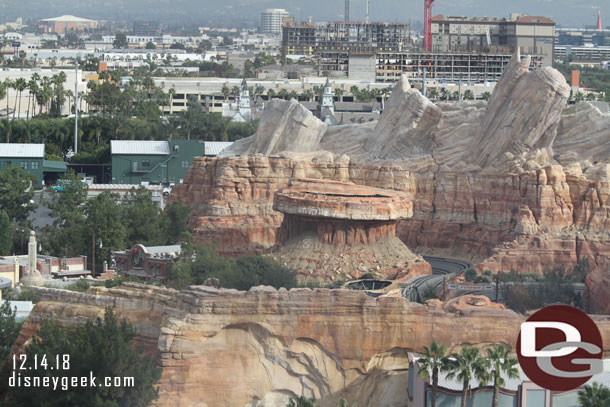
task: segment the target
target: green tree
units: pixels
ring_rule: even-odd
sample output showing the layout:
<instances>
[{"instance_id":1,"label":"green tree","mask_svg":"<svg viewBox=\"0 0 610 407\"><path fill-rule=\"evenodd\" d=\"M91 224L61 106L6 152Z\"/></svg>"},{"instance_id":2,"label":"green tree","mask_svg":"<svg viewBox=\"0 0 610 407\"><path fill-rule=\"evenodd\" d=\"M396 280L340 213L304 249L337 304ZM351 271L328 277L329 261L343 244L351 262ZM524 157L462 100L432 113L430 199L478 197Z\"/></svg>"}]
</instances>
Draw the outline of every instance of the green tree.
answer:
<instances>
[{"instance_id":1,"label":"green tree","mask_svg":"<svg viewBox=\"0 0 610 407\"><path fill-rule=\"evenodd\" d=\"M316 399L312 398L308 398L303 396L300 396L296 399L291 399L288 404L287 407L317 407L318 403Z\"/></svg>"},{"instance_id":2,"label":"green tree","mask_svg":"<svg viewBox=\"0 0 610 407\"><path fill-rule=\"evenodd\" d=\"M117 34L116 32L114 43L113 41L113 46L120 49L129 47L128 46L126 33L122 32L118 32Z\"/></svg>"},{"instance_id":3,"label":"green tree","mask_svg":"<svg viewBox=\"0 0 610 407\"><path fill-rule=\"evenodd\" d=\"M578 399L580 407L606 407L610 406L610 389L602 384L596 383L598 382L593 382L592 385L585 385L583 389L578 392Z\"/></svg>"},{"instance_id":4,"label":"green tree","mask_svg":"<svg viewBox=\"0 0 610 407\"><path fill-rule=\"evenodd\" d=\"M12 346L13 346L21 328L21 323L16 322L16 310L11 309L11 306L8 300L2 302L0 306L0 371L1 371L9 357Z\"/></svg>"},{"instance_id":5,"label":"green tree","mask_svg":"<svg viewBox=\"0 0 610 407\"><path fill-rule=\"evenodd\" d=\"M470 384L472 380L476 378L481 384L488 382L489 378L488 370L489 366L488 361L480 357L478 348L463 347L460 353L454 353L450 355L447 364L447 378L461 380L463 385L461 400L461 407L466 407L467 398L470 394Z\"/></svg>"},{"instance_id":6,"label":"green tree","mask_svg":"<svg viewBox=\"0 0 610 407\"><path fill-rule=\"evenodd\" d=\"M8 216L5 212L0 210L0 256L5 256L10 255L12 250L13 244L13 228L11 224L10 220Z\"/></svg>"},{"instance_id":7,"label":"green tree","mask_svg":"<svg viewBox=\"0 0 610 407\"><path fill-rule=\"evenodd\" d=\"M514 379L519 378L518 361L514 358L510 357L510 350L503 345L494 344L491 349L487 349L487 353L489 364L489 374L492 380L494 388L492 407L498 407L498 399L499 389L506 385L505 380L502 375L503 374L510 379Z\"/></svg>"},{"instance_id":8,"label":"green tree","mask_svg":"<svg viewBox=\"0 0 610 407\"><path fill-rule=\"evenodd\" d=\"M148 49L156 49L156 47L154 43L150 41L149 40L146 44L145 48Z\"/></svg>"},{"instance_id":9,"label":"green tree","mask_svg":"<svg viewBox=\"0 0 610 407\"><path fill-rule=\"evenodd\" d=\"M4 170L0 171L0 210L3 210L9 217L13 221L21 225L25 225L29 215L37 206L30 203L34 195L32 184L35 177L28 173L20 167L12 165L8 165Z\"/></svg>"},{"instance_id":10,"label":"green tree","mask_svg":"<svg viewBox=\"0 0 610 407\"><path fill-rule=\"evenodd\" d=\"M152 201L152 193L143 187L136 189L133 188L129 193L125 195L122 205L123 213L123 222L126 227L128 245L139 243L146 245L161 245L165 244L167 239L165 233L165 219L159 205Z\"/></svg>"},{"instance_id":11,"label":"green tree","mask_svg":"<svg viewBox=\"0 0 610 407\"><path fill-rule=\"evenodd\" d=\"M108 261L110 258L110 251L124 249L126 246L126 241L127 233L126 226L121 215L122 209L118 203L120 196L115 193L105 191L84 203L84 213L87 219L86 224L87 232L86 241L88 241L90 250L89 255L92 255L93 246L95 243L96 257L96 264L101 264L104 260ZM99 242L102 242L101 247Z\"/></svg>"},{"instance_id":12,"label":"green tree","mask_svg":"<svg viewBox=\"0 0 610 407\"><path fill-rule=\"evenodd\" d=\"M181 259L174 263L171 268L170 274L165 282L167 286L181 291L193 283L192 272L192 268L191 264L187 260Z\"/></svg>"},{"instance_id":13,"label":"green tree","mask_svg":"<svg viewBox=\"0 0 610 407\"><path fill-rule=\"evenodd\" d=\"M107 308L103 319L99 318L94 322L90 320L75 329L65 328L48 320L43 322L31 343L26 349L28 373L32 376L49 376L61 382L64 376L95 377L96 386L86 386L70 387L65 391L56 391L51 387L40 387L35 391L24 392L18 387L8 389L8 406L43 406L52 407L75 406L109 407L113 406L130 407L148 407L158 396L158 391L154 386L161 376L161 369L155 365L153 358L145 353L142 345L135 345L134 340L136 336L135 328L124 320L118 323L111 309ZM109 387L103 385L105 377L133 378L133 383ZM38 362L45 356L49 366L53 366L59 360L59 369L43 369L39 366L33 369L35 355ZM70 355L65 365L65 355Z\"/></svg>"},{"instance_id":14,"label":"green tree","mask_svg":"<svg viewBox=\"0 0 610 407\"><path fill-rule=\"evenodd\" d=\"M469 282L473 282L476 278L477 276L477 272L473 269L469 269L464 272L464 277L465 281Z\"/></svg>"},{"instance_id":15,"label":"green tree","mask_svg":"<svg viewBox=\"0 0 610 407\"><path fill-rule=\"evenodd\" d=\"M420 365L419 376L424 379L430 379L432 384L431 401L431 407L436 407L436 397L438 390L438 380L440 372L447 370L448 364L448 360L446 356L446 347L438 344L434 339L429 347L424 346L425 352L419 362Z\"/></svg>"},{"instance_id":16,"label":"green tree","mask_svg":"<svg viewBox=\"0 0 610 407\"><path fill-rule=\"evenodd\" d=\"M190 208L183 204L176 202L170 202L165 209L165 214L167 217L167 226L166 230L167 242L169 244L175 244L179 242L190 242L192 238L188 228L188 221L190 214Z\"/></svg>"}]
</instances>

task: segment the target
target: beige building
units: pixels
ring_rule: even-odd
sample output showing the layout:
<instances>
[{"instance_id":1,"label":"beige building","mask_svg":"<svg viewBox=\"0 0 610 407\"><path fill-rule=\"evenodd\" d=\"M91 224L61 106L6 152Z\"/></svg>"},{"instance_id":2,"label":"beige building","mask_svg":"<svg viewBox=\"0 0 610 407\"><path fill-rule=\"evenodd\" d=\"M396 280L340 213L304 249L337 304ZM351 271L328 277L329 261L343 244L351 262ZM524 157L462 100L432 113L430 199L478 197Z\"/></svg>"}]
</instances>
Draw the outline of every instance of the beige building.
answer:
<instances>
[{"instance_id":1,"label":"beige building","mask_svg":"<svg viewBox=\"0 0 610 407\"><path fill-rule=\"evenodd\" d=\"M523 55L539 56L543 66L552 66L555 40L555 22L546 17L512 14L510 18L482 17L474 17L450 16L445 18L441 15L433 17L431 27L433 52L469 52L513 54L519 46Z\"/></svg>"}]
</instances>

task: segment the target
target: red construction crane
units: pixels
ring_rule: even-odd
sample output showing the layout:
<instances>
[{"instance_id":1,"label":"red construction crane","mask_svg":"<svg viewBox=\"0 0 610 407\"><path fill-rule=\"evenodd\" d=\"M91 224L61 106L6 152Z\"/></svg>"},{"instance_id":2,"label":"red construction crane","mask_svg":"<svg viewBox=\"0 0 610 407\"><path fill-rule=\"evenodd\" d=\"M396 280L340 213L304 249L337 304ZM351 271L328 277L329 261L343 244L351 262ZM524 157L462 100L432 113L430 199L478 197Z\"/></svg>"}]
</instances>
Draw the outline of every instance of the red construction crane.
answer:
<instances>
[{"instance_id":1,"label":"red construction crane","mask_svg":"<svg viewBox=\"0 0 610 407\"><path fill-rule=\"evenodd\" d=\"M424 0L424 42L423 46L425 51L431 51L432 45L431 25L432 13L432 8L434 0Z\"/></svg>"}]
</instances>

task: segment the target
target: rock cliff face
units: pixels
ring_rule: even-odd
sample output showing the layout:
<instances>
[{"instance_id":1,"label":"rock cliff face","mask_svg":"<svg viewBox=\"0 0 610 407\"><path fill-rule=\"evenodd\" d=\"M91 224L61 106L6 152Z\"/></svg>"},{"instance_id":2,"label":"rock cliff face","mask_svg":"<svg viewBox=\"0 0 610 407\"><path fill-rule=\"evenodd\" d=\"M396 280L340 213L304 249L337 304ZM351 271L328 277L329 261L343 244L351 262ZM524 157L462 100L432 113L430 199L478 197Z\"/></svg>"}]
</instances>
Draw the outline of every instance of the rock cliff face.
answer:
<instances>
[{"instance_id":1,"label":"rock cliff face","mask_svg":"<svg viewBox=\"0 0 610 407\"><path fill-rule=\"evenodd\" d=\"M213 407L271 406L291 395L304 395L323 399L322 406L335 406L337 398L344 397L349 401L357 401L359 406L406 406L404 392L407 385L407 350L420 351L435 338L452 350L466 344L485 346L491 343L503 343L513 348L522 318L509 311L471 308L464 306L454 307L459 313L452 313L391 297L370 298L361 292L345 290L323 290L295 289L288 291L261 287L245 292L196 287L179 292L173 290L133 284L111 289L94 287L83 293L36 288L43 301L38 303L23 327L17 346L23 346L42 319L50 316L64 326L76 326L93 317L101 316L107 306L136 326L139 340L158 356L158 362L164 369L159 385L159 406L186 407L202 406ZM597 319L605 344L610 344L610 322Z\"/></svg>"},{"instance_id":2,"label":"rock cliff face","mask_svg":"<svg viewBox=\"0 0 610 407\"><path fill-rule=\"evenodd\" d=\"M284 216L272 208L274 193L287 186L291 179L304 177L340 181L405 192L413 199L413 217L397 222L396 234L408 247L421 251L430 250L475 260L478 270L531 272L538 273L558 267L570 269L579 261L586 260L594 270L606 270L610 262L610 210L608 201L610 188L610 116L585 102L565 108L569 89L560 73L550 68L529 72L529 58L515 55L498 84L488 104L481 102L434 105L404 81L398 83L378 123L331 127L320 137L319 127L299 127L299 138L313 143L298 142L285 132L285 120L270 119L280 111L292 118L291 102L277 102L270 111L266 129L243 143L248 149L229 151L227 156L245 152L255 155L195 161L183 185L177 186L169 199L186 202L193 208L191 223L198 239L219 241L223 251L228 254L244 251L263 251L278 242L278 231ZM266 147L276 133L286 137L287 144L272 150Z\"/></svg>"}]
</instances>

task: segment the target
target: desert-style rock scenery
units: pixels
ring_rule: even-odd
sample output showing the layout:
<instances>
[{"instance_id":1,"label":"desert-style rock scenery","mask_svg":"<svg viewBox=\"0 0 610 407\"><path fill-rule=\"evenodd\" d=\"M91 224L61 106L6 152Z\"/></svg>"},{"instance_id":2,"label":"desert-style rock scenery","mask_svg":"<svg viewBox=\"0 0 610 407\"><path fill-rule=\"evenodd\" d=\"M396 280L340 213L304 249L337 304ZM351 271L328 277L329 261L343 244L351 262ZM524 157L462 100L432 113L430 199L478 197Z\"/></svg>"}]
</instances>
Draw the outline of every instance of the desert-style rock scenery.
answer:
<instances>
[{"instance_id":1,"label":"desert-style rock scenery","mask_svg":"<svg viewBox=\"0 0 610 407\"><path fill-rule=\"evenodd\" d=\"M302 395L319 399L322 406L335 406L339 399L358 400L358 406L403 406L409 351L422 351L434 338L452 351L469 344L484 348L495 342L514 349L519 329L526 317L484 297L469 296L416 303L400 296L399 284L433 272L423 254L468 260L477 272L539 274L552 269L570 270L586 261L591 270L586 279L587 310L599 326L605 344L604 355L610 355L610 159L610 117L586 102L568 106L569 88L560 72L550 67L530 71L530 58L515 53L488 102L433 103L403 77L395 86L378 122L329 127L295 101L272 100L266 107L255 134L233 144L218 157L195 159L183 183L175 186L168 200L190 206L189 226L198 242L217 242L221 255L266 254L296 271L299 281L326 286L367 276L392 281L391 289L377 298L342 288L295 288L288 290L261 286L241 291L194 285L182 291L130 283L114 288L91 287L84 293L33 287L41 299L24 325L15 347L24 347L45 316L73 327L111 307L136 327L139 339L163 368L156 405L188 407L254 406L283 406L291 396Z\"/></svg>"}]
</instances>

